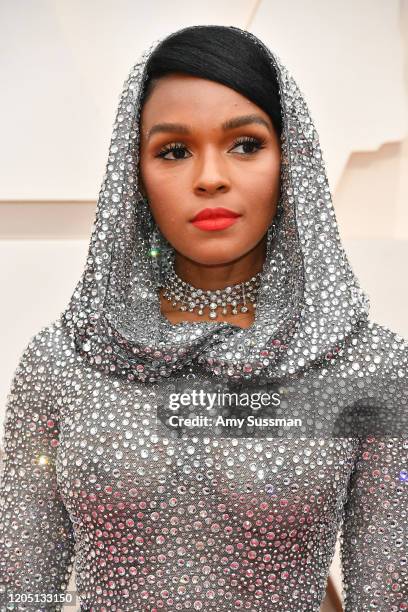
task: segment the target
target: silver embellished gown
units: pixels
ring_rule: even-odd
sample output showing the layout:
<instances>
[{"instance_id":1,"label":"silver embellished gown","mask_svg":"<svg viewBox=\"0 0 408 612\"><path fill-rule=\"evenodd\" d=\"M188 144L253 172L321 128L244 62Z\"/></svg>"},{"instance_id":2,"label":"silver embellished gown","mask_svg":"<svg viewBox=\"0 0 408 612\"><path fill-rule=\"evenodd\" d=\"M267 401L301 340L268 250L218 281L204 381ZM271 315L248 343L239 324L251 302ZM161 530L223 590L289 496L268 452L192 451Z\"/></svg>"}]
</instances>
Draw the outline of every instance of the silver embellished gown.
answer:
<instances>
[{"instance_id":1,"label":"silver embellished gown","mask_svg":"<svg viewBox=\"0 0 408 612\"><path fill-rule=\"evenodd\" d=\"M283 118L281 196L276 217L268 232L267 254L254 325L245 329L223 322L171 324L161 313L157 290L174 251L157 229L137 186L140 97L153 44L130 71L121 96L85 268L66 311L30 339L14 374L8 399L3 439L5 453L0 492L0 610L60 610L74 562L81 611L102 612L200 610L262 610L318 612L323 598L337 535L340 529L345 612L399 612L408 609L407 544L408 475L407 386L408 351L404 338L369 320L369 302L351 268L341 244L316 130L301 92L280 59L251 34L240 29L267 53L278 74ZM232 389L253 393L260 388L278 393L280 405L254 410L259 417L296 417L302 421L295 433L284 427L261 429L170 428L167 421L170 393L200 389ZM160 246L160 261L151 257L152 248Z\"/></svg>"}]
</instances>

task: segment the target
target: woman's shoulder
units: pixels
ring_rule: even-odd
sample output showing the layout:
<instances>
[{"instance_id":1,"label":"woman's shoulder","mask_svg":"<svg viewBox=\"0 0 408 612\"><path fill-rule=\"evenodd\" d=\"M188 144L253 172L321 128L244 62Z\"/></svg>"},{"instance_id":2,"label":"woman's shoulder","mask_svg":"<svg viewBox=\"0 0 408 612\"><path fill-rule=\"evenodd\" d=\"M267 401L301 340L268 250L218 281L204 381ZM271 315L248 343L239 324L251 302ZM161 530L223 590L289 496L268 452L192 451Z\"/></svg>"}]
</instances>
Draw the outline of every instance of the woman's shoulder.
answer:
<instances>
[{"instance_id":1,"label":"woman's shoulder","mask_svg":"<svg viewBox=\"0 0 408 612\"><path fill-rule=\"evenodd\" d=\"M386 370L392 369L398 377L407 376L408 372L408 340L388 327L373 321L369 321L365 328L363 336L364 340L366 359L372 358L379 364L381 363Z\"/></svg>"},{"instance_id":2,"label":"woman's shoulder","mask_svg":"<svg viewBox=\"0 0 408 612\"><path fill-rule=\"evenodd\" d=\"M17 370L31 368L41 368L42 372L56 373L63 366L67 359L74 356L75 350L74 342L67 332L59 316L58 318L45 325L28 339L23 349L18 363Z\"/></svg>"},{"instance_id":3,"label":"woman's shoulder","mask_svg":"<svg viewBox=\"0 0 408 612\"><path fill-rule=\"evenodd\" d=\"M45 325L28 339L15 366L7 396L6 413L11 422L15 415L25 412L29 419L32 410L40 407L57 418L58 411L57 407L59 403L58 394L66 385L66 378L70 363L76 359L72 341L64 328L59 318Z\"/></svg>"},{"instance_id":4,"label":"woman's shoulder","mask_svg":"<svg viewBox=\"0 0 408 612\"><path fill-rule=\"evenodd\" d=\"M51 322L46 324L29 339L27 343L27 347L38 349L38 348L43 347L45 351L55 351L66 350L68 346L73 347L74 345L72 338L68 333L60 317L58 317Z\"/></svg>"}]
</instances>

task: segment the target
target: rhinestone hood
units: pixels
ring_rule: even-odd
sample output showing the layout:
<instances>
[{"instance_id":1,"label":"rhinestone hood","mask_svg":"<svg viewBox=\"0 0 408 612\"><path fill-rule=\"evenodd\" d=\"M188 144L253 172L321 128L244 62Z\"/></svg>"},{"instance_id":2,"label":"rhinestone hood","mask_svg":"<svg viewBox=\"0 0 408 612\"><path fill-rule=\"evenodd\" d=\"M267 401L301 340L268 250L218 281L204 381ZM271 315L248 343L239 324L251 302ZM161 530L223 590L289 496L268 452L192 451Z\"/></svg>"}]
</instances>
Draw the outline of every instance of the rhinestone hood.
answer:
<instances>
[{"instance_id":1,"label":"rhinestone hood","mask_svg":"<svg viewBox=\"0 0 408 612\"><path fill-rule=\"evenodd\" d=\"M276 55L251 33L235 27L244 36L249 37L267 53L276 70L279 84L283 125L281 140L281 190L276 217L268 230L266 255L254 324L246 330L226 322L184 322L174 325L162 315L157 290L165 268L175 251L159 232L161 259L158 266L150 254L153 229L158 229L147 204L139 190L138 180L140 99L147 78L149 57L161 40L154 42L132 68L124 84L114 125L105 175L99 195L95 219L84 272L62 317L79 351L94 367L129 378L154 382L194 362L208 372L238 381L256 376L279 379L283 375L296 373L329 356L349 339L367 319L369 302L353 272L340 239L318 136L304 98L294 79Z\"/></svg>"}]
</instances>

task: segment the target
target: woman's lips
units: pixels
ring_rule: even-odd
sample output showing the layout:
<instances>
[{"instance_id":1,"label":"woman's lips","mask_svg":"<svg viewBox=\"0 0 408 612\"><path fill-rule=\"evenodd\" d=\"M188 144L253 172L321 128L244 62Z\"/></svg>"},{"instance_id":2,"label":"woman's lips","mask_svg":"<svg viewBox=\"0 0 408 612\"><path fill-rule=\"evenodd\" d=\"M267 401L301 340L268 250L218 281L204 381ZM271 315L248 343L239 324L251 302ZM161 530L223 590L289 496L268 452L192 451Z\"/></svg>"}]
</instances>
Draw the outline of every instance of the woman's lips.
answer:
<instances>
[{"instance_id":1,"label":"woman's lips","mask_svg":"<svg viewBox=\"0 0 408 612\"><path fill-rule=\"evenodd\" d=\"M212 231L221 230L225 229L235 223L240 217L215 217L213 218L203 219L201 220L193 221L192 224L202 230L207 231Z\"/></svg>"},{"instance_id":2,"label":"woman's lips","mask_svg":"<svg viewBox=\"0 0 408 612\"><path fill-rule=\"evenodd\" d=\"M225 229L235 223L241 215L234 211L221 207L217 207L215 208L205 208L198 213L191 221L191 223L200 229L206 231L213 231Z\"/></svg>"}]
</instances>

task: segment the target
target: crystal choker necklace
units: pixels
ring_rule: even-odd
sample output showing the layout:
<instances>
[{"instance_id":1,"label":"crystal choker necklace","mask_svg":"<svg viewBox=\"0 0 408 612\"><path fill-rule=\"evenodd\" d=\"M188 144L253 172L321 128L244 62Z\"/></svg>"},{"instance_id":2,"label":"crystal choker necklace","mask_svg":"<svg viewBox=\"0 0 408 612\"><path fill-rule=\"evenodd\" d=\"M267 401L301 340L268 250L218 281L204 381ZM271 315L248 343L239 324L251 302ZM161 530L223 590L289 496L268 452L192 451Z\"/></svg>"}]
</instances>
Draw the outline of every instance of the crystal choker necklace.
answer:
<instances>
[{"instance_id":1,"label":"crystal choker necklace","mask_svg":"<svg viewBox=\"0 0 408 612\"><path fill-rule=\"evenodd\" d=\"M212 319L217 319L220 308L223 315L228 314L228 306L230 306L232 314L246 313L249 309L247 304L252 304L253 309L255 309L257 296L259 290L262 271L258 272L257 274L247 281L220 289L214 290L204 290L196 287L184 281L178 276L172 266L164 281L164 286L163 297L172 302L172 306L176 308L179 304L178 310L191 312L196 311L198 315L204 315L204 310L207 306L209 310L209 317Z\"/></svg>"}]
</instances>

